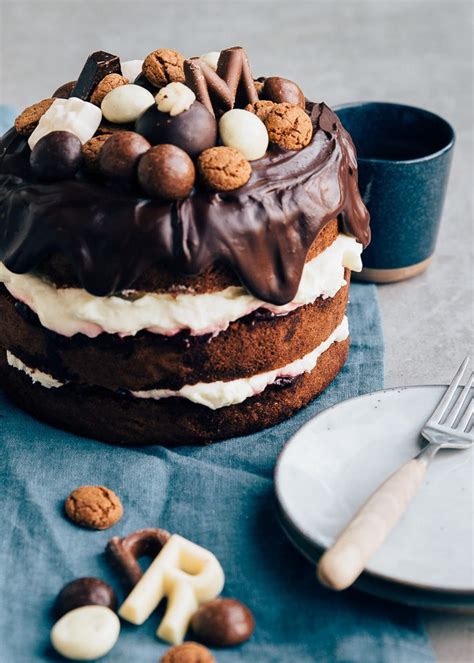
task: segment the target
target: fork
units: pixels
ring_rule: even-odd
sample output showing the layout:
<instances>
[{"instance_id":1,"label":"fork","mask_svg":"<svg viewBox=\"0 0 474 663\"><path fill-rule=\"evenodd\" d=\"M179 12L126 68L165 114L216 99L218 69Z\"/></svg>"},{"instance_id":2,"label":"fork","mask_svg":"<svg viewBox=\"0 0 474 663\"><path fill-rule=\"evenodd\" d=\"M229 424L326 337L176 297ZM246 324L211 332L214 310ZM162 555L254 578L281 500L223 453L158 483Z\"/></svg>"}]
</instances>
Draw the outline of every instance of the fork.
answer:
<instances>
[{"instance_id":1,"label":"fork","mask_svg":"<svg viewBox=\"0 0 474 663\"><path fill-rule=\"evenodd\" d=\"M473 372L459 394L458 389L470 357L466 357L437 406L421 430L421 435L428 443L419 454L396 471L373 493L342 532L332 546L322 556L318 565L318 578L321 583L331 589L342 590L352 585L362 572L371 556L376 552L396 525L423 482L428 465L440 449L468 449L474 441L474 435L471 431L471 420L474 414L474 398L470 395L474 377Z\"/></svg>"}]
</instances>

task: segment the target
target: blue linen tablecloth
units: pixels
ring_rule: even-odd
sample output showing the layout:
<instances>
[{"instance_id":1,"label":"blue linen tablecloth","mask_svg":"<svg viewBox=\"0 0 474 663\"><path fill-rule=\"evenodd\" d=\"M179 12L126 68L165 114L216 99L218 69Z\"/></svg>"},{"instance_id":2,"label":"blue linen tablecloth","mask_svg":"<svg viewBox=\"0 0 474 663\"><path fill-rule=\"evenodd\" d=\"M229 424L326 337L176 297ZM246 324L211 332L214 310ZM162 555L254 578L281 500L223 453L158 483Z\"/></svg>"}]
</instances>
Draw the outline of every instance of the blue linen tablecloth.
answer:
<instances>
[{"instance_id":1,"label":"blue linen tablecloth","mask_svg":"<svg viewBox=\"0 0 474 663\"><path fill-rule=\"evenodd\" d=\"M353 590L340 594L331 593L317 584L314 569L290 544L277 523L272 481L275 459L287 439L314 414L341 400L383 387L383 343L375 286L356 284L352 286L349 313L351 332L351 354L343 371L323 395L291 419L266 431L205 447L181 447L171 450L155 446L139 448L117 448L60 431L33 419L12 405L0 390L1 498L0 537L0 663L31 663L61 659L49 646L49 631L53 623L51 608L58 591L69 580L89 574L102 577L116 588L122 600L121 586L103 554L107 540L114 535L124 535L142 527L161 527L180 534L215 552L227 575L224 594L244 601L254 611L257 627L251 640L239 648L215 651L219 663L251 662L299 663L316 662L409 663L432 660L432 654L416 610L382 601ZM74 527L63 515L63 501L70 491L81 484L103 484L115 490L125 504L124 518L109 531L97 532ZM141 628L124 623L119 641L103 663L156 663L168 647L154 636L160 617L155 612Z\"/></svg>"}]
</instances>

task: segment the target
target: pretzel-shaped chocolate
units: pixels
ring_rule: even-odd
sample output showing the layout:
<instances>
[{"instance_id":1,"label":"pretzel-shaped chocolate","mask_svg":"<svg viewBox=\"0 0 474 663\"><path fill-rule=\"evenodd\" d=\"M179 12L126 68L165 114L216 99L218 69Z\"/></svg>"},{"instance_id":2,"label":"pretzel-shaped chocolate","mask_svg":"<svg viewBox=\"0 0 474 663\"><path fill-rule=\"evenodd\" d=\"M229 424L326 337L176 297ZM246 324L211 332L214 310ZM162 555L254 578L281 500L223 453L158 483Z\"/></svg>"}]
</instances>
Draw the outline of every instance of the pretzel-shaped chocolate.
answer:
<instances>
[{"instance_id":1,"label":"pretzel-shaped chocolate","mask_svg":"<svg viewBox=\"0 0 474 663\"><path fill-rule=\"evenodd\" d=\"M143 571L138 563L138 559L145 556L156 557L172 535L168 531L158 528L145 528L147 529L138 530L124 537L118 537L116 536L109 540L106 548L106 552L131 587L136 585L143 575Z\"/></svg>"}]
</instances>

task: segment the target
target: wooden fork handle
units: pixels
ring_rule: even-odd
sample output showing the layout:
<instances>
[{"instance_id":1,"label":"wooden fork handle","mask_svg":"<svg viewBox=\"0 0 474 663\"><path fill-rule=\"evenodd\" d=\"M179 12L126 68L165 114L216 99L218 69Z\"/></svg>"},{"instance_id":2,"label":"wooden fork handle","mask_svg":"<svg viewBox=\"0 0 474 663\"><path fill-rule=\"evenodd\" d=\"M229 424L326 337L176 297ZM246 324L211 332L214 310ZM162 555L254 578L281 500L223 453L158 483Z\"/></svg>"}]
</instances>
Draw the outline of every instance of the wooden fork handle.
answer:
<instances>
[{"instance_id":1,"label":"wooden fork handle","mask_svg":"<svg viewBox=\"0 0 474 663\"><path fill-rule=\"evenodd\" d=\"M323 585L336 590L343 590L350 586L362 572L371 556L375 553L395 526L422 484L426 471L427 463L422 459L412 459L389 477L371 496L339 536L334 545L323 554L318 566L318 578Z\"/></svg>"}]
</instances>

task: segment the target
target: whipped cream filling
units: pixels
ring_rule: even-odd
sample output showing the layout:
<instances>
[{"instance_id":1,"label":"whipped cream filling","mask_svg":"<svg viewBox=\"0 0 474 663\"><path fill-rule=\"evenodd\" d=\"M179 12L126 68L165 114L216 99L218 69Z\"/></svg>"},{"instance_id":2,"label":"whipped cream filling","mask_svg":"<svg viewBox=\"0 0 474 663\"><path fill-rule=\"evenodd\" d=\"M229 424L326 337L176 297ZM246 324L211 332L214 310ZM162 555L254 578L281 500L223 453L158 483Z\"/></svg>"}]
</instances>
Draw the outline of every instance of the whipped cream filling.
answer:
<instances>
[{"instance_id":1,"label":"whipped cream filling","mask_svg":"<svg viewBox=\"0 0 474 663\"><path fill-rule=\"evenodd\" d=\"M159 389L129 392L136 398L157 400L172 397L181 397L214 410L224 407L241 403L247 399L260 393L269 385L284 377L295 377L310 372L316 367L318 359L333 343L343 341L349 336L348 320L345 316L342 321L327 339L311 352L281 368L244 378L227 381L219 381L208 383L201 382L191 385L186 385L179 390ZM14 355L7 351L7 362L13 367L27 374L32 380L47 388L60 387L66 384L58 381L52 376L35 369L30 368Z\"/></svg>"},{"instance_id":2,"label":"whipped cream filling","mask_svg":"<svg viewBox=\"0 0 474 663\"><path fill-rule=\"evenodd\" d=\"M360 256L363 247L356 239L340 233L336 240L314 259L305 264L297 294L291 302L283 306L275 306L256 298L242 287L232 286L216 292L199 294L185 292L176 294L164 293L139 293L135 291L127 291L118 295L97 298L81 288L57 288L51 283L33 274L14 274L0 262L0 280L14 298L24 303L37 314L42 325L48 329L67 337L80 333L93 338L104 332L124 336L132 336L143 330L164 335L173 335L182 330L188 330L192 335L215 334L226 329L230 323L262 307L278 315L283 315L299 307L313 302L320 297L333 297L346 282L344 278L344 267L359 272L362 267Z\"/></svg>"}]
</instances>

